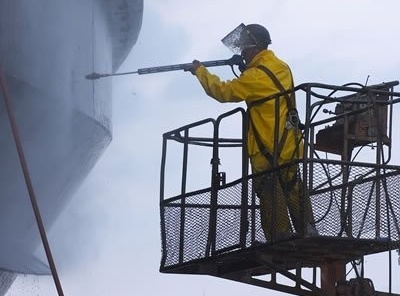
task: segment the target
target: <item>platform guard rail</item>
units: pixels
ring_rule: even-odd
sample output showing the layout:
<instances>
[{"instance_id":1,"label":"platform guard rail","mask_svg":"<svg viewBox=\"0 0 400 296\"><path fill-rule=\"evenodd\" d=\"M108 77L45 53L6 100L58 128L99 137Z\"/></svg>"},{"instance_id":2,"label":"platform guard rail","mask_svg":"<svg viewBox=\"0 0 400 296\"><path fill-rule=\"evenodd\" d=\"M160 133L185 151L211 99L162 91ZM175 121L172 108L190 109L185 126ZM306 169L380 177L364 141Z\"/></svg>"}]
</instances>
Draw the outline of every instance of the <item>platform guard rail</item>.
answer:
<instances>
[{"instance_id":1,"label":"platform guard rail","mask_svg":"<svg viewBox=\"0 0 400 296\"><path fill-rule=\"evenodd\" d=\"M400 93L394 92L393 87L399 83L395 81L367 87L356 84L341 86L313 83L302 84L295 88L299 110L303 106L305 116L299 118L304 125L302 133L305 148L303 158L297 161L303 184L304 197L311 200L318 236L328 239L342 239L343 245L329 247L329 253L321 253L318 259L319 248L314 249L313 260L325 260L328 255L349 261L364 255L399 248L400 236L400 166L390 164L392 156L392 127L393 109L400 100ZM207 260L228 254L245 251L260 243L273 245L274 241L267 241L261 228L259 202L252 188L253 175L249 172L248 158L246 150L247 114L243 108L237 108L214 119L205 119L168 132L163 135L160 187L160 209L162 252L160 271L164 272L213 274L222 272L207 270ZM187 191L186 186L190 169L188 165L192 147L202 147L210 149L211 167L211 179L208 187ZM181 163L176 163L181 169L181 181L179 193L173 196L166 196L166 164L170 152L167 148L172 142L182 145ZM223 172L219 171L221 149L241 148L241 158L236 160L241 171L240 177L226 184ZM232 116L240 114L242 129L237 131L237 137L227 138L220 137L220 124ZM208 136L197 136L191 132L201 125L212 125L212 133ZM319 262L310 262L306 250L304 256L295 258L313 266ZM278 167L263 174L272 174L282 168ZM202 179L201 174L194 178Z\"/></svg>"}]
</instances>

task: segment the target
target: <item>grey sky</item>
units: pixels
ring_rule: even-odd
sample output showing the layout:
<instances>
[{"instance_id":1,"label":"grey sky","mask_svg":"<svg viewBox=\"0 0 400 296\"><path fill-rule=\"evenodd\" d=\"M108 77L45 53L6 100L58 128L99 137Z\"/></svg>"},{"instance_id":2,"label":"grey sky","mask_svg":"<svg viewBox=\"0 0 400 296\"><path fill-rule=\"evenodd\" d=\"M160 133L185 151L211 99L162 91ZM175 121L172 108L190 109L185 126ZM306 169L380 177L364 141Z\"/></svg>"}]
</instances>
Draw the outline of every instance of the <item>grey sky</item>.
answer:
<instances>
[{"instance_id":1,"label":"grey sky","mask_svg":"<svg viewBox=\"0 0 400 296\"><path fill-rule=\"evenodd\" d=\"M52 230L49 237L65 294L77 296L90 295L152 295L175 296L197 295L201 296L234 295L284 295L272 291L206 276L163 275L158 272L161 252L159 222L159 174L162 134L174 128L208 117L213 117L238 106L234 104L219 104L206 96L193 75L183 72L171 72L142 76L136 75L113 78L114 95L113 102L113 141ZM200 60L228 59L232 54L219 40L240 23L260 23L270 30L272 41L271 49L291 66L297 84L308 82L321 82L331 84L354 82L364 83L369 75L369 84L400 79L400 46L398 16L400 5L399 0L305 0L301 1L287 0L218 0L145 0L143 24L138 42L118 72L132 71L144 67L189 62L196 58ZM7 295L57 295L51 277L21 276ZM229 69L215 68L210 70L227 78L232 77ZM394 133L394 149L400 146L399 137ZM375 266L384 259L367 259ZM383 279L377 286L386 289L387 281ZM400 156L395 154L394 159L398 163ZM399 267L395 265L395 271L399 276ZM399 283L394 283L400 291Z\"/></svg>"}]
</instances>

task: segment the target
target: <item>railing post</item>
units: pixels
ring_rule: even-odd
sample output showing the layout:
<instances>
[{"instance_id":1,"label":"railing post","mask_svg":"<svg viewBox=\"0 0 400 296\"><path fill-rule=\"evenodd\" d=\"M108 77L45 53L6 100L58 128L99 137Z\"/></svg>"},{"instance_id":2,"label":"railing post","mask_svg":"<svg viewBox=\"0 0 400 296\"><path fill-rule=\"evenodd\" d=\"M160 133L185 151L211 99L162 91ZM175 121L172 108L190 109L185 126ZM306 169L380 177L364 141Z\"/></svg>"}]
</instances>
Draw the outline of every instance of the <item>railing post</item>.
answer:
<instances>
[{"instance_id":1,"label":"railing post","mask_svg":"<svg viewBox=\"0 0 400 296\"><path fill-rule=\"evenodd\" d=\"M300 218L302 227L305 228L305 219L306 201L309 200L311 204L311 198L309 192L312 188L312 182L310 182L309 178L312 177L312 173L314 169L313 162L308 162L308 157L312 159L314 151L313 141L314 131L314 127L310 128L311 122L311 117L312 111L310 107L311 105L311 86L307 84L306 91L306 107L305 124L303 150L303 157L302 161L303 165L302 178L302 188L303 194L300 195L302 199L301 202L300 209L301 216ZM302 234L306 233L306 229L303 229ZM313 213L310 214L313 215Z\"/></svg>"},{"instance_id":2,"label":"railing post","mask_svg":"<svg viewBox=\"0 0 400 296\"><path fill-rule=\"evenodd\" d=\"M165 133L163 137L162 152L161 166L160 173L160 200L159 204L160 208L160 214L161 236L162 253L161 266L165 266L167 250L166 244L167 236L166 238L165 216L165 205L164 201L165 187L165 168L166 164L167 142L167 138Z\"/></svg>"},{"instance_id":3,"label":"railing post","mask_svg":"<svg viewBox=\"0 0 400 296\"><path fill-rule=\"evenodd\" d=\"M247 149L247 131L248 127L247 122L247 114L243 109L241 113L242 117L242 148L241 146L242 154L242 177L241 200L241 205L240 238L240 245L242 248L246 248L246 236L249 225L248 217L248 213L249 203L248 205L249 198L248 181L249 183L248 174L248 162L249 164Z\"/></svg>"},{"instance_id":4,"label":"railing post","mask_svg":"<svg viewBox=\"0 0 400 296\"><path fill-rule=\"evenodd\" d=\"M217 219L218 194L219 182L218 166L220 165L220 163L218 150L219 146L218 139L218 125L214 123L213 139L212 154L211 164L212 168L211 175L211 192L210 207L209 228L208 239L206 249L206 256L212 255L215 251Z\"/></svg>"},{"instance_id":5,"label":"railing post","mask_svg":"<svg viewBox=\"0 0 400 296\"><path fill-rule=\"evenodd\" d=\"M186 192L187 174L188 152L188 145L189 131L190 130L186 129L184 130L183 155L182 176L181 189L181 193L182 199L181 197L180 219L180 228L179 251L179 262L181 263L183 262L184 254L184 249L185 227L186 205L185 207L186 200L184 197Z\"/></svg>"}]
</instances>

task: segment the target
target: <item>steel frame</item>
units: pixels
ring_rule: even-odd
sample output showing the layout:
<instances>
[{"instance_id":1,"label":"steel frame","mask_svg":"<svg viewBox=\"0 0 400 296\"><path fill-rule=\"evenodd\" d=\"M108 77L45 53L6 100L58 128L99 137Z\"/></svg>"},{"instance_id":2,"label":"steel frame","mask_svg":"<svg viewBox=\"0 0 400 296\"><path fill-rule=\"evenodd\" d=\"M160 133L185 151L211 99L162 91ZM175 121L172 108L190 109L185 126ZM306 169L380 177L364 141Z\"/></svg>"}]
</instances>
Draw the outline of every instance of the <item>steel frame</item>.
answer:
<instances>
[{"instance_id":1,"label":"steel frame","mask_svg":"<svg viewBox=\"0 0 400 296\"><path fill-rule=\"evenodd\" d=\"M396 81L368 87L356 85L338 86L310 83L300 85L292 91L304 94L306 110L303 135L305 149L303 158L295 163L301 168L305 196L311 198L317 216L316 223L319 235L312 237L295 233L284 239L274 239L268 243L260 234L259 207L256 196L251 187L255 175L249 174L246 147L247 116L245 110L238 108L224 114L216 119L207 119L164 133L160 185L160 207L162 250L160 271L164 273L203 274L215 276L297 295L328 295L333 292L322 291L317 279L318 268L330 262L348 263L368 255L398 249L400 244L400 205L398 201L400 192L396 185L400 179L400 166L390 165L393 105L400 101L400 94L393 91ZM186 193L188 175L188 160L191 146L203 146L212 149L210 187ZM167 146L170 141L183 144L182 169L181 193L172 197L165 197ZM220 148L236 147L241 149L241 178L232 182L225 184L224 172L219 172L220 158ZM241 114L242 128L237 138L220 138L219 133L221 121L235 114ZM317 137L325 132L326 124L340 132L343 138L338 145L326 144ZM354 148L375 145L375 157L366 161L357 161L351 158ZM214 133L209 137L191 135L192 128L211 123ZM321 109L332 104L347 106L342 113L332 112L328 118L320 118ZM369 124L363 126L367 131L353 129L358 120L369 120ZM303 278L305 268L311 271L312 281ZM283 275L290 284L277 282L277 275ZM278 167L262 174L273 174L283 167ZM321 157L321 151L331 153L326 158ZM391 292L376 292L380 295L395 295ZM340 159L331 159L332 154L340 155ZM362 217L361 222L354 217Z\"/></svg>"}]
</instances>

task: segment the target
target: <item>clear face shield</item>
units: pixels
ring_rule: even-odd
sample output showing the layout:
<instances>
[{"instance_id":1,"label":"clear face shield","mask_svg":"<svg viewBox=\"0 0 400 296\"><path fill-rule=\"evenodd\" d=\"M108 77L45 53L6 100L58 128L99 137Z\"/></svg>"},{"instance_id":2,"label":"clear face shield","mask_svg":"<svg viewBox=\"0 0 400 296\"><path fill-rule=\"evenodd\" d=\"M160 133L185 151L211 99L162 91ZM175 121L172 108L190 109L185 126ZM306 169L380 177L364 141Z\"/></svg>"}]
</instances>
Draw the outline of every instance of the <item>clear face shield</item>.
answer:
<instances>
[{"instance_id":1,"label":"clear face shield","mask_svg":"<svg viewBox=\"0 0 400 296\"><path fill-rule=\"evenodd\" d=\"M257 46L257 41L255 37L247 30L245 25L242 23L220 41L227 47L235 54L236 54L240 55L243 50L243 49Z\"/></svg>"}]
</instances>

